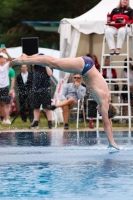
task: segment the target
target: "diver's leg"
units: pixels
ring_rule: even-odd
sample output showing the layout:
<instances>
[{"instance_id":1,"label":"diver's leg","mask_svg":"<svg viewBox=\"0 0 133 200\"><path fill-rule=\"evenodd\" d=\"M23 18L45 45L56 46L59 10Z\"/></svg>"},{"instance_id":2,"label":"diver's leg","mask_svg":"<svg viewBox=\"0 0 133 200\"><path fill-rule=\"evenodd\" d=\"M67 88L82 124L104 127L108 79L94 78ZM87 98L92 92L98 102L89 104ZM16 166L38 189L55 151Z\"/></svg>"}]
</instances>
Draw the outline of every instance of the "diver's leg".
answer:
<instances>
[{"instance_id":1,"label":"diver's leg","mask_svg":"<svg viewBox=\"0 0 133 200\"><path fill-rule=\"evenodd\" d=\"M27 57L26 55L22 55L22 56L18 58L13 60L12 63L14 65L31 64L35 64L43 66L49 66L51 68L56 69L61 71L65 71L71 73L81 73L83 69L84 65L84 61L82 57L74 58L60 58L60 59L49 56L44 55L40 56L39 55L34 57Z\"/></svg>"}]
</instances>

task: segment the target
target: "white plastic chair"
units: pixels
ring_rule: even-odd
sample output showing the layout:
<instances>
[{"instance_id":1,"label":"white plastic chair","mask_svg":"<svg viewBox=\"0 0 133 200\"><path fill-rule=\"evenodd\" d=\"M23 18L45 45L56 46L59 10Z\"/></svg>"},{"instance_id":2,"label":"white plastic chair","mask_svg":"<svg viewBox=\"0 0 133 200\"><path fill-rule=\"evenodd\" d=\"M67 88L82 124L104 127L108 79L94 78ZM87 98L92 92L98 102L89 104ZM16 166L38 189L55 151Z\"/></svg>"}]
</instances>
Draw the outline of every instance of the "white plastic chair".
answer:
<instances>
[{"instance_id":1,"label":"white plastic chair","mask_svg":"<svg viewBox=\"0 0 133 200\"><path fill-rule=\"evenodd\" d=\"M85 112L84 105L84 99L80 100L80 98L77 102L77 104L73 107L69 109L69 115L72 113L76 113L77 115L76 123L76 127L78 130L79 118L79 114L81 113L83 114L84 124L85 128L86 126ZM54 112L55 126L56 129L60 123L59 116L61 114L62 110L61 108L58 108L52 112Z\"/></svg>"},{"instance_id":2,"label":"white plastic chair","mask_svg":"<svg viewBox=\"0 0 133 200\"><path fill-rule=\"evenodd\" d=\"M62 109L60 108L58 108L54 110L53 113L55 124L55 128L59 127L57 126L61 124L59 123L63 120L60 120L60 118L63 118L62 113Z\"/></svg>"},{"instance_id":3,"label":"white plastic chair","mask_svg":"<svg viewBox=\"0 0 133 200\"><path fill-rule=\"evenodd\" d=\"M70 109L69 110L69 114L72 113L76 113L77 115L76 123L76 127L78 130L79 120L79 114L82 113L83 115L84 125L86 128L86 120L85 116L84 101L84 97L81 101L80 98L77 102L77 103L76 107L74 107Z\"/></svg>"}]
</instances>

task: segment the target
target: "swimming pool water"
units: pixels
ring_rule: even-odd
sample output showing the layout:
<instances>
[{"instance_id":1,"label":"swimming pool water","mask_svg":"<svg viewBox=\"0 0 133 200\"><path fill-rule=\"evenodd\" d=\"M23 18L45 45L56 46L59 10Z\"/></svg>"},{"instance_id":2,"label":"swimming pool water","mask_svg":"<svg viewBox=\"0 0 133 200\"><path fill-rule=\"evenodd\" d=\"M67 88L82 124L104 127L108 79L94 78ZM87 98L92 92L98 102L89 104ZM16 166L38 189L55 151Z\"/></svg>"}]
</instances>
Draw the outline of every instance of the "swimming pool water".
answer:
<instances>
[{"instance_id":1,"label":"swimming pool water","mask_svg":"<svg viewBox=\"0 0 133 200\"><path fill-rule=\"evenodd\" d=\"M133 133L126 131L119 131L114 132L115 139L121 149L120 151L107 148L108 142L104 132L77 132L79 131L71 132L56 132L14 132L0 133L0 199L4 200L8 199L33 200L40 200L44 199L49 200L53 199L58 200L98 200L96 199L107 200L129 200L133 199Z\"/></svg>"}]
</instances>

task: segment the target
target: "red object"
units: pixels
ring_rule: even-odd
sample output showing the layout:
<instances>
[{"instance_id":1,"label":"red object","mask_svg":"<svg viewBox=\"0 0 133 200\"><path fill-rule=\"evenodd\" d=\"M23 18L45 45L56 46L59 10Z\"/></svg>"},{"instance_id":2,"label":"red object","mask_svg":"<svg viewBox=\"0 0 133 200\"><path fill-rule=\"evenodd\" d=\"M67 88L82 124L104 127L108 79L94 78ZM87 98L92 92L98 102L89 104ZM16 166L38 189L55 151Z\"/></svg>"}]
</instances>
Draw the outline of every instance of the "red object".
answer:
<instances>
[{"instance_id":1,"label":"red object","mask_svg":"<svg viewBox=\"0 0 133 200\"><path fill-rule=\"evenodd\" d=\"M121 17L125 19L127 21L124 23L122 23L118 24L120 23L111 24L111 26L113 26L117 28L119 28L125 26L127 24L132 24L133 22L133 20L130 20L128 15L127 15L120 13L121 14L117 14L113 15L112 20L113 21L115 22L116 20L116 18L121 18Z\"/></svg>"},{"instance_id":2,"label":"red object","mask_svg":"<svg viewBox=\"0 0 133 200\"><path fill-rule=\"evenodd\" d=\"M107 18L107 24L110 24L111 20L110 17L110 13L108 11Z\"/></svg>"},{"instance_id":3,"label":"red object","mask_svg":"<svg viewBox=\"0 0 133 200\"><path fill-rule=\"evenodd\" d=\"M94 128L93 119L91 117L89 123L89 128L93 129Z\"/></svg>"},{"instance_id":4,"label":"red object","mask_svg":"<svg viewBox=\"0 0 133 200\"><path fill-rule=\"evenodd\" d=\"M17 104L16 100L13 99L11 107L11 114L17 114L18 110L17 109Z\"/></svg>"},{"instance_id":5,"label":"red object","mask_svg":"<svg viewBox=\"0 0 133 200\"><path fill-rule=\"evenodd\" d=\"M111 69L111 73L112 77L110 78L117 78L117 74L115 69ZM103 69L102 71L104 79L105 78L107 78L107 69Z\"/></svg>"}]
</instances>

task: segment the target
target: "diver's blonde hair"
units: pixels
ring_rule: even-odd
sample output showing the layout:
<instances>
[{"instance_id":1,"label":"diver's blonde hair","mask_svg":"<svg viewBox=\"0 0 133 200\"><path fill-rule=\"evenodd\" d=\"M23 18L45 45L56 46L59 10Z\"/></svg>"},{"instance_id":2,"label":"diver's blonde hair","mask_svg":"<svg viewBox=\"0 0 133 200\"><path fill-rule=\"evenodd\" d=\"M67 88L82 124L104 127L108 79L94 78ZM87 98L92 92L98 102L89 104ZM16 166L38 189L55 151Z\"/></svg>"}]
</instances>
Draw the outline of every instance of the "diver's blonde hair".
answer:
<instances>
[{"instance_id":1,"label":"diver's blonde hair","mask_svg":"<svg viewBox=\"0 0 133 200\"><path fill-rule=\"evenodd\" d=\"M119 109L111 103L109 103L108 117L110 119L119 114Z\"/></svg>"},{"instance_id":2,"label":"diver's blonde hair","mask_svg":"<svg viewBox=\"0 0 133 200\"><path fill-rule=\"evenodd\" d=\"M118 8L122 7L121 6L121 0L120 1L117 7ZM129 4L130 4L129 1L129 0L128 1L128 3L127 8L131 8Z\"/></svg>"}]
</instances>

